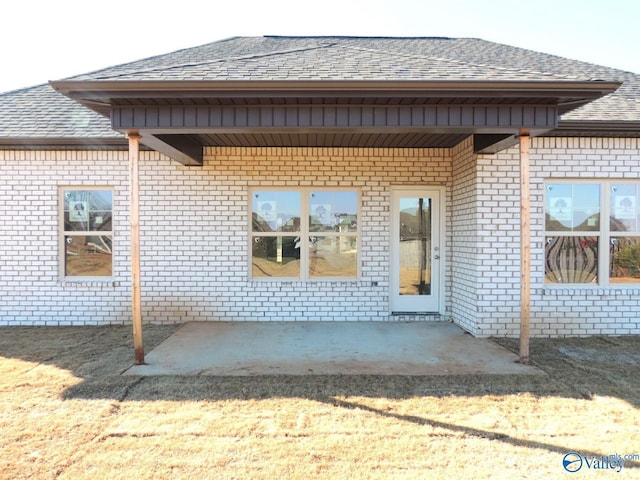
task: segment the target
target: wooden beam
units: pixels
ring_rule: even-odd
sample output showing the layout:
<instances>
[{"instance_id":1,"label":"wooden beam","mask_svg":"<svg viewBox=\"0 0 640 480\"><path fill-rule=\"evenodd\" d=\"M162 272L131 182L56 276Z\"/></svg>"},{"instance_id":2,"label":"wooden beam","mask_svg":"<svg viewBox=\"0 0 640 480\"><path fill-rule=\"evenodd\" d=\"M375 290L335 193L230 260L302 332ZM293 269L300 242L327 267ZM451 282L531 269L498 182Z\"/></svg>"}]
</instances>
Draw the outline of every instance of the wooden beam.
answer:
<instances>
[{"instance_id":1,"label":"wooden beam","mask_svg":"<svg viewBox=\"0 0 640 480\"><path fill-rule=\"evenodd\" d=\"M521 234L520 250L521 256L521 287L520 296L521 300L519 361L523 364L529 364L530 309L531 276L530 213L530 140L529 132L522 130L519 137L520 155L520 184L521 200L520 204Z\"/></svg>"},{"instance_id":2,"label":"wooden beam","mask_svg":"<svg viewBox=\"0 0 640 480\"><path fill-rule=\"evenodd\" d=\"M516 134L505 133L507 134L474 134L473 137L474 153L481 153L494 154L500 151L516 145L519 142Z\"/></svg>"},{"instance_id":3,"label":"wooden beam","mask_svg":"<svg viewBox=\"0 0 640 480\"><path fill-rule=\"evenodd\" d=\"M203 166L203 149L201 145L195 146L192 142L183 148L180 145L176 146L166 142L157 136L144 131L145 135L142 143L148 147L161 153L186 166Z\"/></svg>"},{"instance_id":4,"label":"wooden beam","mask_svg":"<svg viewBox=\"0 0 640 480\"><path fill-rule=\"evenodd\" d=\"M134 341L135 364L140 365L144 364L144 351L141 308L140 267L140 240L139 217L139 166L140 136L136 130L130 130L127 136L129 143L129 171L130 193L130 231L131 253L131 274L132 296L132 317Z\"/></svg>"}]
</instances>

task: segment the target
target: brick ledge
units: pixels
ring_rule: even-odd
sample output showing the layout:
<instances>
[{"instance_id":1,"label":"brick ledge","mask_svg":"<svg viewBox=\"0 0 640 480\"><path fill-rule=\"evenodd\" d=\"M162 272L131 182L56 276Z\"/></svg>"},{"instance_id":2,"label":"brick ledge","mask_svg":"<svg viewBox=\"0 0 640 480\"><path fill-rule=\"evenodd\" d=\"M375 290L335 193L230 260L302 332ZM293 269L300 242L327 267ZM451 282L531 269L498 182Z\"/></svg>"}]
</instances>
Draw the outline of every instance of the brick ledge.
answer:
<instances>
[{"instance_id":1,"label":"brick ledge","mask_svg":"<svg viewBox=\"0 0 640 480\"><path fill-rule=\"evenodd\" d=\"M545 296L570 295L608 296L629 295L640 295L640 288L636 287L632 288L617 287L597 288L591 288L586 287L582 288L543 288L541 293Z\"/></svg>"},{"instance_id":2,"label":"brick ledge","mask_svg":"<svg viewBox=\"0 0 640 480\"><path fill-rule=\"evenodd\" d=\"M103 288L105 287L110 288L118 286L118 283L114 280L104 280L84 279L72 280L66 279L64 280L59 280L57 283L58 286L65 287L98 287Z\"/></svg>"}]
</instances>

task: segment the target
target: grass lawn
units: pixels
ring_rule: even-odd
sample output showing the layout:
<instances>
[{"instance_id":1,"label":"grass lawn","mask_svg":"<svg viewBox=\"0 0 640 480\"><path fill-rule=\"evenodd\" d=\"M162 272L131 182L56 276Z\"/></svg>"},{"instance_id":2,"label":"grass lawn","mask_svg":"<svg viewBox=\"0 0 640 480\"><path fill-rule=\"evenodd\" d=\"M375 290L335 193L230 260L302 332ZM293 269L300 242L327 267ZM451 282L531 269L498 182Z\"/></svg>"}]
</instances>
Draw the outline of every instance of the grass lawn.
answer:
<instances>
[{"instance_id":1,"label":"grass lawn","mask_svg":"<svg viewBox=\"0 0 640 480\"><path fill-rule=\"evenodd\" d=\"M562 460L566 453L576 451L588 460L573 478L640 478L640 337L547 340L532 340L530 357L547 375L507 375L407 377L394 376L139 377L119 375L133 362L131 327L107 327L0 327L0 478L7 479L265 479L288 478L298 479L541 478L565 478L572 475L563 469ZM637 461L627 460L619 473L594 469L602 455L636 455ZM145 326L145 344L148 350L171 334L178 326ZM502 339L498 342L515 351L516 340Z\"/></svg>"}]
</instances>

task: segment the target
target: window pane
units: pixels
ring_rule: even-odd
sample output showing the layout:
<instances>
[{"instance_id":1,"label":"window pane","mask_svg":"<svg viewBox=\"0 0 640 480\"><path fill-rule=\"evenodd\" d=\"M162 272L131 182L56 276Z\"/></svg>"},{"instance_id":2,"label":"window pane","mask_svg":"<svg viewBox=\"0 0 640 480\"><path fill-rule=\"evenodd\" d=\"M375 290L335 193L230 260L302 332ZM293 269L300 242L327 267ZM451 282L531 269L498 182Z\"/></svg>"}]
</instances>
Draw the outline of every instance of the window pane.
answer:
<instances>
[{"instance_id":1,"label":"window pane","mask_svg":"<svg viewBox=\"0 0 640 480\"><path fill-rule=\"evenodd\" d=\"M301 200L300 192L291 191L254 191L252 197L252 232L300 232Z\"/></svg>"},{"instance_id":2,"label":"window pane","mask_svg":"<svg viewBox=\"0 0 640 480\"><path fill-rule=\"evenodd\" d=\"M598 231L600 215L600 184L548 184L546 188L546 202L545 206L546 214L546 231Z\"/></svg>"},{"instance_id":3,"label":"window pane","mask_svg":"<svg viewBox=\"0 0 640 480\"><path fill-rule=\"evenodd\" d=\"M89 193L90 221L89 228L94 231L112 231L112 191L108 190L91 190Z\"/></svg>"},{"instance_id":4,"label":"window pane","mask_svg":"<svg viewBox=\"0 0 640 480\"><path fill-rule=\"evenodd\" d=\"M112 211L112 194L111 190L88 190L89 196L89 206L92 211Z\"/></svg>"},{"instance_id":5,"label":"window pane","mask_svg":"<svg viewBox=\"0 0 640 480\"><path fill-rule=\"evenodd\" d=\"M546 237L545 254L545 283L567 283L571 284L582 283L598 283L598 237L573 236Z\"/></svg>"},{"instance_id":6,"label":"window pane","mask_svg":"<svg viewBox=\"0 0 640 480\"><path fill-rule=\"evenodd\" d=\"M112 231L112 192L109 190L64 190L64 227L65 231Z\"/></svg>"},{"instance_id":7,"label":"window pane","mask_svg":"<svg viewBox=\"0 0 640 480\"><path fill-rule=\"evenodd\" d=\"M431 237L432 229L431 221L432 217L432 202L431 198L411 197L404 197L400 199L399 240L399 291L399 295L431 295L431 276L432 268L431 247L432 241Z\"/></svg>"},{"instance_id":8,"label":"window pane","mask_svg":"<svg viewBox=\"0 0 640 480\"><path fill-rule=\"evenodd\" d=\"M638 206L638 191L640 188L637 184L615 184L611 186L611 216L610 227L611 231L623 232L628 231L636 232L640 231L640 210Z\"/></svg>"},{"instance_id":9,"label":"window pane","mask_svg":"<svg viewBox=\"0 0 640 480\"><path fill-rule=\"evenodd\" d=\"M309 268L311 277L357 277L357 238L353 236L338 236L336 237L310 237Z\"/></svg>"},{"instance_id":10,"label":"window pane","mask_svg":"<svg viewBox=\"0 0 640 480\"><path fill-rule=\"evenodd\" d=\"M89 231L89 191L64 191L64 201L65 231Z\"/></svg>"},{"instance_id":11,"label":"window pane","mask_svg":"<svg viewBox=\"0 0 640 480\"><path fill-rule=\"evenodd\" d=\"M112 276L112 236L82 236L65 236L65 275L70 276Z\"/></svg>"},{"instance_id":12,"label":"window pane","mask_svg":"<svg viewBox=\"0 0 640 480\"><path fill-rule=\"evenodd\" d=\"M112 231L112 218L111 211L91 211L89 218L89 229L93 231Z\"/></svg>"},{"instance_id":13,"label":"window pane","mask_svg":"<svg viewBox=\"0 0 640 480\"><path fill-rule=\"evenodd\" d=\"M252 248L252 275L254 278L263 277L300 277L300 241L299 237L293 237L279 236L277 237L254 237Z\"/></svg>"},{"instance_id":14,"label":"window pane","mask_svg":"<svg viewBox=\"0 0 640 480\"><path fill-rule=\"evenodd\" d=\"M357 231L358 193L355 191L314 191L309 193L309 227L311 232L353 232Z\"/></svg>"},{"instance_id":15,"label":"window pane","mask_svg":"<svg viewBox=\"0 0 640 480\"><path fill-rule=\"evenodd\" d=\"M611 262L610 273L610 279L611 283L640 283L640 237L616 237L611 239L611 247L610 258Z\"/></svg>"}]
</instances>

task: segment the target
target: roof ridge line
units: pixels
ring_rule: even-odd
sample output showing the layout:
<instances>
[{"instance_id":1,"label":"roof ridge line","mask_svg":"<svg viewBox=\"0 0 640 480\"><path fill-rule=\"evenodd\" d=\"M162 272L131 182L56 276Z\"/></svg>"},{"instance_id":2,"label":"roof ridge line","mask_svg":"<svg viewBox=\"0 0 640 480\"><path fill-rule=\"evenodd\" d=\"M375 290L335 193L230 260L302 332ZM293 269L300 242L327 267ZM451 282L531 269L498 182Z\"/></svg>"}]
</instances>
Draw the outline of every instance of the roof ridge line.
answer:
<instances>
[{"instance_id":1,"label":"roof ridge line","mask_svg":"<svg viewBox=\"0 0 640 480\"><path fill-rule=\"evenodd\" d=\"M535 74L547 77L552 77L560 79L577 79L581 78L574 75L561 75L553 73L524 69L518 69L498 66L489 64L477 63L434 56L411 53L399 52L393 52L385 50L372 48L362 47L351 45L344 45L343 48L348 49L381 53L408 58L432 59L448 63L451 63L459 65L471 65L477 67L489 68L492 69L505 72L515 72Z\"/></svg>"},{"instance_id":2,"label":"roof ridge line","mask_svg":"<svg viewBox=\"0 0 640 480\"><path fill-rule=\"evenodd\" d=\"M140 70L136 69L120 71L116 74L106 76L97 81L104 79L110 79L131 74L148 73L160 71L165 71L178 68L198 66L236 60L245 60L255 58L261 58L271 56L281 55L298 52L316 50L325 48L335 46L337 42L331 42L309 47L302 47L258 53L243 55L219 58L198 62L190 62L178 63L166 66L161 66Z\"/></svg>"}]
</instances>

